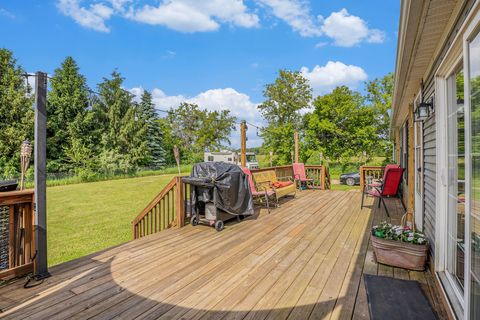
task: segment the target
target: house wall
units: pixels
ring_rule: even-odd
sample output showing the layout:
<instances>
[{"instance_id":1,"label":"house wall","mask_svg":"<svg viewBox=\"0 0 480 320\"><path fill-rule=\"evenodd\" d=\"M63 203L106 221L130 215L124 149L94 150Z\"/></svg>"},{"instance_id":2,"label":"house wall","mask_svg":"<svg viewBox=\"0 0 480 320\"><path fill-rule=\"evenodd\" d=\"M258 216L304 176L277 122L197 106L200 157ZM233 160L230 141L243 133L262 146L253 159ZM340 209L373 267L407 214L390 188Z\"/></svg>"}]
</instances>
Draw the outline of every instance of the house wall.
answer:
<instances>
[{"instance_id":1,"label":"house wall","mask_svg":"<svg viewBox=\"0 0 480 320\"><path fill-rule=\"evenodd\" d=\"M423 231L431 245L430 248L432 259L435 255L435 228L436 206L436 132L435 115L433 114L423 123L423 186L424 190L423 195L423 206L424 210L423 217ZM425 85L423 95L425 101L430 101L434 93L434 82L433 80Z\"/></svg>"},{"instance_id":2,"label":"house wall","mask_svg":"<svg viewBox=\"0 0 480 320\"><path fill-rule=\"evenodd\" d=\"M436 174L437 170L436 161L436 149L437 145L436 138L436 131L435 114L433 114L424 122L423 131L423 140L424 154L423 158L424 178L424 209L423 220L424 232L431 245L430 251L433 259L435 255L436 201ZM435 75L441 62L444 58L449 50L454 39L476 0L465 1L464 7L462 11L450 32L435 62L431 72L427 75L422 94L424 101L435 101Z\"/></svg>"},{"instance_id":3,"label":"house wall","mask_svg":"<svg viewBox=\"0 0 480 320\"><path fill-rule=\"evenodd\" d=\"M428 119L424 121L423 130L423 145L424 149L423 156L423 181L424 195L423 230L431 245L431 251L432 259L435 255L435 233L436 223L435 219L436 215L436 174L437 170L436 161L436 133L435 114L432 114ZM463 9L445 41L435 60L430 73L425 77L423 86L422 101L430 101L435 95L435 75L441 62L447 53L451 45L461 26L464 22L476 0L465 1ZM405 175L404 180L403 195L406 204L408 200L407 175ZM403 140L406 138L400 128L400 145L403 146ZM402 155L400 155L401 164L405 167L406 165L403 160ZM421 90L421 84L419 84L417 92ZM410 104L415 100L413 96Z\"/></svg>"}]
</instances>

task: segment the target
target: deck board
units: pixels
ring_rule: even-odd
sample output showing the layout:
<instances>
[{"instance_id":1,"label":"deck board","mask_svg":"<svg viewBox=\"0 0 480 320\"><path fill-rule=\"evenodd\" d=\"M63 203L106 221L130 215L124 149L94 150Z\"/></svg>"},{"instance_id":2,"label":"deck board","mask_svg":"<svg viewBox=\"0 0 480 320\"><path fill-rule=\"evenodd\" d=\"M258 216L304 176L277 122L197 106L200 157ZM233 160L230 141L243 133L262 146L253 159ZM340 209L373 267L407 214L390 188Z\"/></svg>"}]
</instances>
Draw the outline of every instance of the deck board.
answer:
<instances>
[{"instance_id":1,"label":"deck board","mask_svg":"<svg viewBox=\"0 0 480 320\"><path fill-rule=\"evenodd\" d=\"M430 274L405 270L376 264L369 237L370 226L387 219L383 209L378 209L372 199L366 199L366 208L360 209L361 194L357 191L316 191L299 192L297 198L283 200L280 208L276 208L269 214L263 209L254 217L240 222L229 222L221 233L205 226L171 229L50 268L53 276L40 286L27 290L23 289L23 281L16 281L0 288L0 318L9 319L260 319L369 319L367 300L363 279L363 273L385 275L401 279L419 280L436 309L442 306L435 297L436 289ZM402 209L397 200L388 198L387 205L392 215L391 222L399 223Z\"/></svg>"}]
</instances>

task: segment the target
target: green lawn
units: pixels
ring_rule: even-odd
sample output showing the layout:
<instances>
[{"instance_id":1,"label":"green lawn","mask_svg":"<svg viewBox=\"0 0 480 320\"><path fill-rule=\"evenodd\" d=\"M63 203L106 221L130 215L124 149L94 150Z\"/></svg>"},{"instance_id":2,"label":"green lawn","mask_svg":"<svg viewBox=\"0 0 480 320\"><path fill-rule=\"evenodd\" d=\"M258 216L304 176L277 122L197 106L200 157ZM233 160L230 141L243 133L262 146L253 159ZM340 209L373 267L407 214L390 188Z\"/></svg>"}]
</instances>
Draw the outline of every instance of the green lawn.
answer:
<instances>
[{"instance_id":1,"label":"green lawn","mask_svg":"<svg viewBox=\"0 0 480 320\"><path fill-rule=\"evenodd\" d=\"M134 178L59 186L47 188L48 248L49 265L54 265L125 242L132 239L131 222L136 216L171 179L175 175L163 175Z\"/></svg>"}]
</instances>

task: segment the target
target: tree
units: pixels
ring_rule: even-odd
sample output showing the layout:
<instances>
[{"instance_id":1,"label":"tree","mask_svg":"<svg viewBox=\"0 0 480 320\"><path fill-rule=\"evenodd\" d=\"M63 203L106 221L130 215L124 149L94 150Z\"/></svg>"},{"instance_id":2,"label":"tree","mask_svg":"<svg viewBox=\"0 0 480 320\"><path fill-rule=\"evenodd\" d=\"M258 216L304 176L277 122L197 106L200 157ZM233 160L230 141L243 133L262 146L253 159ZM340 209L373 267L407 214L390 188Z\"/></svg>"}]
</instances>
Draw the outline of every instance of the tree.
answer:
<instances>
[{"instance_id":1,"label":"tree","mask_svg":"<svg viewBox=\"0 0 480 320\"><path fill-rule=\"evenodd\" d=\"M7 177L14 176L19 173L20 155L20 147L23 141L27 139L32 140L33 136L34 113L32 107L33 99L27 95L27 89L28 85L25 78L23 77L24 71L17 63L13 56L12 52L6 49L0 49L0 174Z\"/></svg>"},{"instance_id":2,"label":"tree","mask_svg":"<svg viewBox=\"0 0 480 320\"><path fill-rule=\"evenodd\" d=\"M392 106L394 83L394 73L390 73L381 78L378 78L366 83L366 88L367 92L366 99L367 101L373 109L375 114L375 120L377 127L378 143L373 151L378 154L390 158L392 154L392 143L389 138L390 124L390 114Z\"/></svg>"},{"instance_id":3,"label":"tree","mask_svg":"<svg viewBox=\"0 0 480 320\"><path fill-rule=\"evenodd\" d=\"M179 107L170 109L167 117L162 120L162 126L166 148L169 153L169 162L173 159L172 151L173 146L177 145L181 152L182 159L188 162L193 162L198 161L203 158L203 153L206 149L215 150L222 148L226 144L230 144L229 136L234 128L236 118L230 115L230 110L215 111L201 110L198 105L184 102Z\"/></svg>"},{"instance_id":4,"label":"tree","mask_svg":"<svg viewBox=\"0 0 480 320\"><path fill-rule=\"evenodd\" d=\"M325 156L333 160L340 160L344 163L349 162L352 157L361 155L365 151L369 155L376 145L379 139L377 132L378 130L375 121L376 114L371 106L364 105L364 98L357 92L351 91L348 87L343 86L335 88L332 93L317 97L313 102L314 108L313 112L305 115L306 139L307 143L311 149L322 151Z\"/></svg>"},{"instance_id":5,"label":"tree","mask_svg":"<svg viewBox=\"0 0 480 320\"><path fill-rule=\"evenodd\" d=\"M162 131L158 115L155 109L155 106L152 101L152 96L150 92L144 91L141 97L141 100L138 106L138 110L139 118L146 123L147 127L145 134L145 138L148 150L145 160L145 165L159 168L165 166L165 151L163 147Z\"/></svg>"},{"instance_id":6,"label":"tree","mask_svg":"<svg viewBox=\"0 0 480 320\"><path fill-rule=\"evenodd\" d=\"M91 155L94 145L90 138L91 131L89 127L91 118L87 115L89 112L88 108L89 104L88 100L89 92L85 77L79 73L79 68L73 57L67 57L63 62L60 67L56 69L50 81L51 89L48 94L47 105L48 120L47 127L47 146L48 170L54 172L75 170L78 166L83 167L87 166L87 162L94 158ZM80 155L77 150L83 150L84 158L79 162ZM84 152L89 149L88 153Z\"/></svg>"},{"instance_id":7,"label":"tree","mask_svg":"<svg viewBox=\"0 0 480 320\"><path fill-rule=\"evenodd\" d=\"M101 147L100 160L100 165L104 171L109 172L115 171L124 172L134 171L141 165L148 151L147 145L144 138L147 128L147 124L137 117L138 112L134 103L132 94L122 89L122 85L124 80L118 72L114 71L110 79L104 78L104 81L97 86L100 94L100 98L98 102L94 104L95 120L96 124L100 129L100 143Z\"/></svg>"},{"instance_id":8,"label":"tree","mask_svg":"<svg viewBox=\"0 0 480 320\"><path fill-rule=\"evenodd\" d=\"M307 80L298 72L280 70L279 75L273 84L268 84L263 92L266 99L258 108L260 112L267 122L267 126L261 131L261 135L264 140L264 147L273 151L278 157L279 164L291 163L291 154L294 144L294 132L300 129L302 122L301 109L310 107L312 96L312 90Z\"/></svg>"}]
</instances>

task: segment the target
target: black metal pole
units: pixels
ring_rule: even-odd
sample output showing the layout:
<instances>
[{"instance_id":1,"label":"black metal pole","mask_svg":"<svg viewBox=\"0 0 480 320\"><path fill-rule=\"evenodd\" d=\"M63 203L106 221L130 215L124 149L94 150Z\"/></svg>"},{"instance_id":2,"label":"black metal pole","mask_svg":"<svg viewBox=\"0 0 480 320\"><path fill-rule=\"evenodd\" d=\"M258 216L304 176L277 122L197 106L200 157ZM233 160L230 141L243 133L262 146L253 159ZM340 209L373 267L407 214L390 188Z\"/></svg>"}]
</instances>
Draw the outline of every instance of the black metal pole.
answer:
<instances>
[{"instance_id":1,"label":"black metal pole","mask_svg":"<svg viewBox=\"0 0 480 320\"><path fill-rule=\"evenodd\" d=\"M46 110L47 96L47 74L42 72L37 72L35 86L35 143L34 147L35 183L35 218L34 223L36 255L34 263L34 275L36 279L42 279L50 276L48 271L47 256L47 232L46 209L46 134L47 114Z\"/></svg>"}]
</instances>

